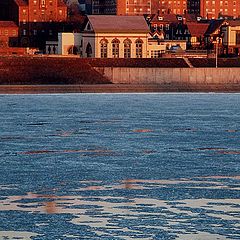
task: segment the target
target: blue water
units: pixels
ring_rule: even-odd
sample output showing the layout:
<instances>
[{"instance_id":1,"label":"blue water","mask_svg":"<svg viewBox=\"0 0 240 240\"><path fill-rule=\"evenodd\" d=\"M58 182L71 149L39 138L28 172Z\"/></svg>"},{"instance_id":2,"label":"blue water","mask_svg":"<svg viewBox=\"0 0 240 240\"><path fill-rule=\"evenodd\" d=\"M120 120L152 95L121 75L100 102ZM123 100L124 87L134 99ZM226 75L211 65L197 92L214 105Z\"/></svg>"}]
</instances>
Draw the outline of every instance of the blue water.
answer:
<instances>
[{"instance_id":1,"label":"blue water","mask_svg":"<svg viewBox=\"0 0 240 240\"><path fill-rule=\"evenodd\" d=\"M64 95L0 95L0 239L240 239L240 95L234 94L80 94Z\"/></svg>"}]
</instances>

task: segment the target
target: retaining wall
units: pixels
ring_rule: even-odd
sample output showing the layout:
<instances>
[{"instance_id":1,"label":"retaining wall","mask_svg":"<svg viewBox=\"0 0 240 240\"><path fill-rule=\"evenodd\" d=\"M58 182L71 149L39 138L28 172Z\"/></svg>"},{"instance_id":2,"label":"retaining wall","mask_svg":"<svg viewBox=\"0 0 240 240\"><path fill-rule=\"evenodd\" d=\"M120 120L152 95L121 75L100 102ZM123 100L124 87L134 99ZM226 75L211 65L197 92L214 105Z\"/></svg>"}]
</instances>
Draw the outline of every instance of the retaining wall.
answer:
<instances>
[{"instance_id":1,"label":"retaining wall","mask_svg":"<svg viewBox=\"0 0 240 240\"><path fill-rule=\"evenodd\" d=\"M112 67L114 68L109 67L101 68L97 67L96 70L101 73L105 77L109 79L112 83L119 84L165 84L178 83L196 85L205 85L220 84L218 85L227 84L240 84L240 68L138 68Z\"/></svg>"}]
</instances>

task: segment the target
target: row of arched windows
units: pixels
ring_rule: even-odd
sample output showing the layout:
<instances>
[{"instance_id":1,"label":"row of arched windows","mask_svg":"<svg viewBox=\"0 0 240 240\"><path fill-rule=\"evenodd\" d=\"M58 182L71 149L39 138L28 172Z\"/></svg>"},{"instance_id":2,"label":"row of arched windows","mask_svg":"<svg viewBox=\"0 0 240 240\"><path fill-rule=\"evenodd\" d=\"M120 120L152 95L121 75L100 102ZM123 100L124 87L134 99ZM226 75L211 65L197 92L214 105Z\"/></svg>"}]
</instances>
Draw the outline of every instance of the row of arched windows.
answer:
<instances>
[{"instance_id":1,"label":"row of arched windows","mask_svg":"<svg viewBox=\"0 0 240 240\"><path fill-rule=\"evenodd\" d=\"M111 41L112 49L112 58L119 58L119 49L120 41L116 38ZM132 42L130 39L126 39L123 41L124 47L124 58L131 58L131 52ZM108 56L108 40L104 39L103 38L100 42L101 56L101 58L107 58ZM142 58L143 54L143 42L141 39L137 39L135 42L136 58Z\"/></svg>"}]
</instances>

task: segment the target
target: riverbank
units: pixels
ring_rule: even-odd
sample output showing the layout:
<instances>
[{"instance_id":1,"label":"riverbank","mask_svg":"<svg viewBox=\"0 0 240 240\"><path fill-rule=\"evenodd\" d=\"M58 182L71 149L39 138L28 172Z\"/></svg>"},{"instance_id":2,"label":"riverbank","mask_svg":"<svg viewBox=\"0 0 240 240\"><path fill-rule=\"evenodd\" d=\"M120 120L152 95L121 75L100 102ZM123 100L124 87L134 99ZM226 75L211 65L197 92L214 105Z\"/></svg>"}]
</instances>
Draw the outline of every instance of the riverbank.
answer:
<instances>
[{"instance_id":1,"label":"riverbank","mask_svg":"<svg viewBox=\"0 0 240 240\"><path fill-rule=\"evenodd\" d=\"M215 62L214 59L185 59L181 58L169 59L86 59L75 58L41 57L30 56L26 57L0 56L0 93L82 93L102 93L145 92L240 92L240 63L239 59L219 59L218 64L218 68L214 67Z\"/></svg>"},{"instance_id":2,"label":"riverbank","mask_svg":"<svg viewBox=\"0 0 240 240\"><path fill-rule=\"evenodd\" d=\"M214 84L208 85L200 85L176 84L103 84L92 84L90 85L0 85L0 94L50 94L73 93L147 93L170 92L203 92L207 93L210 92L226 92L240 93L240 84L218 85Z\"/></svg>"}]
</instances>

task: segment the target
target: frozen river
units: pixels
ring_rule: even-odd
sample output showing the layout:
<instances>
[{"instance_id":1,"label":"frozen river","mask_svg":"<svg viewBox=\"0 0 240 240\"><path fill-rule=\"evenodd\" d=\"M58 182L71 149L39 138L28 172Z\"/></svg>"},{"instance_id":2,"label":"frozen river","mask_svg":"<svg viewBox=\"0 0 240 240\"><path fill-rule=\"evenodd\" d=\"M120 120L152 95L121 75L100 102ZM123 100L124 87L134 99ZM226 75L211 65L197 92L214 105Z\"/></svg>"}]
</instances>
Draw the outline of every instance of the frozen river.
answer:
<instances>
[{"instance_id":1,"label":"frozen river","mask_svg":"<svg viewBox=\"0 0 240 240\"><path fill-rule=\"evenodd\" d=\"M0 95L0 239L42 239L47 240L64 239L117 239L154 239L211 240L240 239L240 94L235 94L68 94L64 95Z\"/></svg>"}]
</instances>

